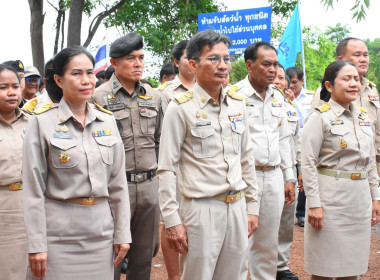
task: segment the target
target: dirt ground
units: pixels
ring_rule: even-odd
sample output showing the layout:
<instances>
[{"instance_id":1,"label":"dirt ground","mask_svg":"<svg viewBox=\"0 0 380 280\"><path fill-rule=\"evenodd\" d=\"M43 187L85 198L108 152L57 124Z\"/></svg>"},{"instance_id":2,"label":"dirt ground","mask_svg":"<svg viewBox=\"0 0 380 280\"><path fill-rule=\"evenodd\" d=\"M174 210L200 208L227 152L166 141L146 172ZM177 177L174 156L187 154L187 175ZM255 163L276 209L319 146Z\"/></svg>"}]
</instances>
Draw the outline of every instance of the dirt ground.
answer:
<instances>
[{"instance_id":1,"label":"dirt ground","mask_svg":"<svg viewBox=\"0 0 380 280\"><path fill-rule=\"evenodd\" d=\"M292 272L296 273L299 277L299 279L303 280L310 279L310 276L304 272L303 267L303 259L304 255L303 246L303 229L295 225L294 240L292 245L291 254L289 265ZM380 224L379 224L372 228L371 245L371 250L370 257L369 268L368 272L360 279L365 280L380 280ZM154 258L152 268L152 273L151 280L167 280L167 275L164 262L163 257L161 250L160 250L159 254ZM122 275L121 280L126 280L125 275Z\"/></svg>"}]
</instances>

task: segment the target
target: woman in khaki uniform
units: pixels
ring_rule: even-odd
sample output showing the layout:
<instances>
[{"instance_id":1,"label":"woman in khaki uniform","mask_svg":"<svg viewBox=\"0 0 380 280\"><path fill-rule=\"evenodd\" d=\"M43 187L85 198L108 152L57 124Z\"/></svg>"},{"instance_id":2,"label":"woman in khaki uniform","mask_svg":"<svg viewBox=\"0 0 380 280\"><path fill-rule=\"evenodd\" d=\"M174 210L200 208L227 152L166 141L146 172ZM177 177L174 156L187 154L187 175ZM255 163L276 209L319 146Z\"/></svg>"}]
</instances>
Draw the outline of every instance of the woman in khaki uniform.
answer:
<instances>
[{"instance_id":1,"label":"woman in khaki uniform","mask_svg":"<svg viewBox=\"0 0 380 280\"><path fill-rule=\"evenodd\" d=\"M14 69L9 66L0 64L0 168L0 279L13 280L25 279L27 264L27 238L24 224L23 209L23 197L21 172L22 160L22 147L24 134L28 123L28 118L18 107L21 101L21 91L20 80Z\"/></svg>"},{"instance_id":2,"label":"woman in khaki uniform","mask_svg":"<svg viewBox=\"0 0 380 280\"><path fill-rule=\"evenodd\" d=\"M350 62L339 60L330 64L326 69L322 85L321 98L329 99L328 103L319 107L309 115L302 136L302 164L303 182L307 200L306 204L308 221L305 225L305 271L312 274L311 279L356 279L357 275L364 274L368 268L371 226L379 222L380 216L380 192L376 167L373 137L368 116L364 108L356 107L352 102L356 100L360 85L358 73L354 65Z\"/></svg>"},{"instance_id":3,"label":"woman in khaki uniform","mask_svg":"<svg viewBox=\"0 0 380 280\"><path fill-rule=\"evenodd\" d=\"M95 89L94 59L83 47L71 47L63 50L53 59L53 74L47 80L49 91L55 91L54 96L60 92L63 96L58 106L38 115L32 119L25 137L23 171L25 206L25 221L29 242L29 263L27 279L90 279L104 280L113 278L113 267L121 262L128 250L131 239L129 227L130 219L130 208L126 177L124 172L125 160L124 151L115 120L111 114L99 106L95 106L87 102Z\"/></svg>"}]
</instances>

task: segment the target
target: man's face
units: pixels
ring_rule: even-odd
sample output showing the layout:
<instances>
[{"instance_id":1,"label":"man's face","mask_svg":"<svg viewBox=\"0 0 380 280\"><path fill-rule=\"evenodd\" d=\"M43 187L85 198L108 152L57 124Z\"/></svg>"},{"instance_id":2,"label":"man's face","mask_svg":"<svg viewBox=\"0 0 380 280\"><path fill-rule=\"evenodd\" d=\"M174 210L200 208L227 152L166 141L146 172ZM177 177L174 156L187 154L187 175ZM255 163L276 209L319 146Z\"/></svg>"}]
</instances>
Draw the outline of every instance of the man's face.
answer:
<instances>
[{"instance_id":1,"label":"man's face","mask_svg":"<svg viewBox=\"0 0 380 280\"><path fill-rule=\"evenodd\" d=\"M39 89L39 86L41 78L39 76L33 75L25 78L25 87L23 91L23 98L27 99L27 100L31 99L35 97Z\"/></svg>"},{"instance_id":2,"label":"man's face","mask_svg":"<svg viewBox=\"0 0 380 280\"><path fill-rule=\"evenodd\" d=\"M246 66L248 70L250 78L251 83L253 83L253 86L261 87L265 88L269 85L273 83L275 79L278 67L278 63L277 56L276 52L272 49L266 49L262 46L258 48L256 61L248 60L246 62Z\"/></svg>"},{"instance_id":3,"label":"man's face","mask_svg":"<svg viewBox=\"0 0 380 280\"><path fill-rule=\"evenodd\" d=\"M117 58L111 58L110 60L112 65L115 69L115 74L117 78L126 82L137 82L141 80L143 72L144 64L144 53L142 49L138 50L134 50L129 54L123 57Z\"/></svg>"},{"instance_id":4,"label":"man's face","mask_svg":"<svg viewBox=\"0 0 380 280\"><path fill-rule=\"evenodd\" d=\"M274 82L273 80L273 84L277 85L283 92L287 86L286 87L287 83L285 76L285 72L283 68L279 67L278 67L276 76Z\"/></svg>"},{"instance_id":5,"label":"man's face","mask_svg":"<svg viewBox=\"0 0 380 280\"><path fill-rule=\"evenodd\" d=\"M176 58L174 61L175 66L178 68L179 72L182 76L184 76L189 79L191 79L194 77L194 73L191 70L189 66L189 62L187 56L186 50L184 50L184 52L179 61Z\"/></svg>"},{"instance_id":6,"label":"man's face","mask_svg":"<svg viewBox=\"0 0 380 280\"><path fill-rule=\"evenodd\" d=\"M197 82L202 88L217 87L221 87L221 86L227 77L230 70L231 64L231 58L230 58L227 46L222 42L215 44L211 49L209 46L204 46L201 54L199 60L190 60L189 64L193 72L195 72Z\"/></svg>"},{"instance_id":7,"label":"man's face","mask_svg":"<svg viewBox=\"0 0 380 280\"><path fill-rule=\"evenodd\" d=\"M366 47L365 43L360 40L349 40L347 44L345 53L342 56L338 56L338 59L342 59L344 60L351 61L356 67L358 71L360 77L361 77L367 73L369 66L369 59L367 45Z\"/></svg>"},{"instance_id":8,"label":"man's face","mask_svg":"<svg viewBox=\"0 0 380 280\"><path fill-rule=\"evenodd\" d=\"M304 79L299 80L297 74L294 75L294 76L290 78L290 88L297 97L300 93L302 89L302 84L303 86Z\"/></svg>"}]
</instances>

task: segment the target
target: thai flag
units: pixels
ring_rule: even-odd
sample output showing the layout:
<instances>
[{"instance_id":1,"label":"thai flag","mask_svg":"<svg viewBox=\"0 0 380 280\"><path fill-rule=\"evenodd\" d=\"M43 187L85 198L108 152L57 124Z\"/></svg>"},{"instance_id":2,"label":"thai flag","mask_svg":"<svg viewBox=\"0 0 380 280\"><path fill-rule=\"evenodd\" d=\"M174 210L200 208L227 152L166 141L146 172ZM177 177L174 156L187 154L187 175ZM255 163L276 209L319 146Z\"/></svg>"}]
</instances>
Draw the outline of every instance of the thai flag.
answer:
<instances>
[{"instance_id":1,"label":"thai flag","mask_svg":"<svg viewBox=\"0 0 380 280\"><path fill-rule=\"evenodd\" d=\"M96 54L95 59L95 71L94 69L95 75L100 71L103 70L106 70L109 65L107 57L107 50L106 37L104 36L102 43Z\"/></svg>"}]
</instances>

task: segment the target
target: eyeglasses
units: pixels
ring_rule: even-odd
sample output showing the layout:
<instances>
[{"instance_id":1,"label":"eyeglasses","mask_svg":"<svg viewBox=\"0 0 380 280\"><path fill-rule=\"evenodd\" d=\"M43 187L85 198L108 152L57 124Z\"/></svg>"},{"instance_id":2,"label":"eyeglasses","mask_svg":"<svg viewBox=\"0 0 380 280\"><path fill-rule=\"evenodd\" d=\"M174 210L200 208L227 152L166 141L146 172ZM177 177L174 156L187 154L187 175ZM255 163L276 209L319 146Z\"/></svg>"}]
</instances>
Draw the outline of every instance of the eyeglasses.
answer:
<instances>
[{"instance_id":1,"label":"eyeglasses","mask_svg":"<svg viewBox=\"0 0 380 280\"><path fill-rule=\"evenodd\" d=\"M40 83L41 78L37 77L26 77L25 80L26 83Z\"/></svg>"},{"instance_id":2,"label":"eyeglasses","mask_svg":"<svg viewBox=\"0 0 380 280\"><path fill-rule=\"evenodd\" d=\"M232 63L232 59L230 55L222 57L218 55L212 55L214 56L206 57L200 57L197 59L206 59L210 61L212 65L217 65L221 63L221 59L223 59L224 63L228 65Z\"/></svg>"}]
</instances>

